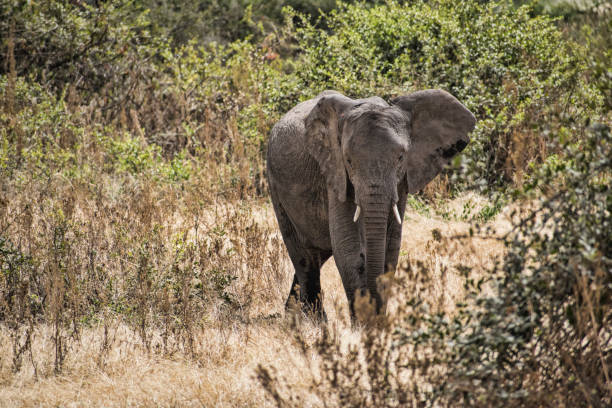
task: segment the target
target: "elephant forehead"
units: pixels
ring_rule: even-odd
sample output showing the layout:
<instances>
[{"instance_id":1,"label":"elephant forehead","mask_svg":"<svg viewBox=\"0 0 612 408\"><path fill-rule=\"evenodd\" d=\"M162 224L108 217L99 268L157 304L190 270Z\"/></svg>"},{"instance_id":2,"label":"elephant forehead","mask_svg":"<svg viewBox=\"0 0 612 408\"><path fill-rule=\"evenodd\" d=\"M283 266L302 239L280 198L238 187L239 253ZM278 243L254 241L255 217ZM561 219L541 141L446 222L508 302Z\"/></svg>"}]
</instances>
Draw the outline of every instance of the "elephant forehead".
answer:
<instances>
[{"instance_id":1,"label":"elephant forehead","mask_svg":"<svg viewBox=\"0 0 612 408\"><path fill-rule=\"evenodd\" d=\"M379 135L398 134L405 133L406 129L406 119L403 113L394 107L382 107L374 105L371 109L360 107L345 114L341 123L342 131L350 136L366 136L370 135L374 136Z\"/></svg>"},{"instance_id":2,"label":"elephant forehead","mask_svg":"<svg viewBox=\"0 0 612 408\"><path fill-rule=\"evenodd\" d=\"M361 151L365 154L372 155L379 151L385 153L400 152L408 150L410 144L407 132L404 130L389 126L371 125L372 126L360 127L348 130L348 134L344 141L343 148L344 154L356 154Z\"/></svg>"},{"instance_id":3,"label":"elephant forehead","mask_svg":"<svg viewBox=\"0 0 612 408\"><path fill-rule=\"evenodd\" d=\"M357 105L343 114L342 119L345 125L352 126L378 126L395 127L405 120L405 116L401 110L393 106L381 106L377 104L365 103Z\"/></svg>"}]
</instances>

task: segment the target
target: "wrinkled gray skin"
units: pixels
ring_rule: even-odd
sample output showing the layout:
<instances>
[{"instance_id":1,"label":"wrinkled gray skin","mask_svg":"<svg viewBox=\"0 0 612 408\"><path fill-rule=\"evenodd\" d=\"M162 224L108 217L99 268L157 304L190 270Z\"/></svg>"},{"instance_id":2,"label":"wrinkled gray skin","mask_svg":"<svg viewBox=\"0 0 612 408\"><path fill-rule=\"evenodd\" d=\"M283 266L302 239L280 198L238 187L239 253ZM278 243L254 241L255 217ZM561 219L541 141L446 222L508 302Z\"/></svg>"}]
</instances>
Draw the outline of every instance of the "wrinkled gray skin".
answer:
<instances>
[{"instance_id":1,"label":"wrinkled gray skin","mask_svg":"<svg viewBox=\"0 0 612 408\"><path fill-rule=\"evenodd\" d=\"M358 290L363 294L368 289L380 311L381 299L377 292L376 279L387 270L394 270L398 260L402 227L396 219L392 208L396 204L403 220L407 194L419 191L469 142L468 133L476 126L474 115L449 93L439 90L427 90L396 98L389 103L378 97L354 100L334 91L325 91L315 98L299 104L286 114L272 129L267 153L267 174L272 201L282 235L295 270L292 292L304 306L320 312L320 267L333 253L353 315L353 301ZM353 221L357 205L362 208L357 222ZM299 284L299 297L295 286Z\"/></svg>"}]
</instances>

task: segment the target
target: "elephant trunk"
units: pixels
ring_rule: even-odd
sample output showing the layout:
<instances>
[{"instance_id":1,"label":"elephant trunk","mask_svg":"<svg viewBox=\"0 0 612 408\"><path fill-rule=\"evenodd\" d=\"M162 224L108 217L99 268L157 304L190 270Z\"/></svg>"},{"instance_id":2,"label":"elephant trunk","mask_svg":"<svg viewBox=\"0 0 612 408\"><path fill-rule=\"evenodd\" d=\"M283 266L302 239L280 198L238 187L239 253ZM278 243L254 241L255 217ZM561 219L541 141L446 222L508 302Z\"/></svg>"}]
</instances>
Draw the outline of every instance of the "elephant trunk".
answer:
<instances>
[{"instance_id":1,"label":"elephant trunk","mask_svg":"<svg viewBox=\"0 0 612 408\"><path fill-rule=\"evenodd\" d=\"M384 273L385 264L386 242L388 219L390 211L390 203L385 200L381 202L374 197L370 197L364 209L364 221L366 245L366 285L371 295L376 301L377 309L381 308L382 302L377 290L376 278Z\"/></svg>"}]
</instances>

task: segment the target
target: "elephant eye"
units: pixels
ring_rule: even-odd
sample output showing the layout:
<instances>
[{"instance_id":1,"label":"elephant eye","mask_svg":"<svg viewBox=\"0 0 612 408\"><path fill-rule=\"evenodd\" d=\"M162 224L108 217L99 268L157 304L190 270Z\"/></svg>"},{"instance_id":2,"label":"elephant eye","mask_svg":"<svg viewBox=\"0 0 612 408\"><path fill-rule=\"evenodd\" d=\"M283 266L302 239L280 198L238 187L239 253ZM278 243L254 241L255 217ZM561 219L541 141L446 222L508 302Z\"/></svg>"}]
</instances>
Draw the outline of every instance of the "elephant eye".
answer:
<instances>
[{"instance_id":1,"label":"elephant eye","mask_svg":"<svg viewBox=\"0 0 612 408\"><path fill-rule=\"evenodd\" d=\"M347 159L347 163L350 165L352 165L352 163L350 159Z\"/></svg>"},{"instance_id":2,"label":"elephant eye","mask_svg":"<svg viewBox=\"0 0 612 408\"><path fill-rule=\"evenodd\" d=\"M403 158L403 155L400 155L398 159L398 161L400 164Z\"/></svg>"}]
</instances>

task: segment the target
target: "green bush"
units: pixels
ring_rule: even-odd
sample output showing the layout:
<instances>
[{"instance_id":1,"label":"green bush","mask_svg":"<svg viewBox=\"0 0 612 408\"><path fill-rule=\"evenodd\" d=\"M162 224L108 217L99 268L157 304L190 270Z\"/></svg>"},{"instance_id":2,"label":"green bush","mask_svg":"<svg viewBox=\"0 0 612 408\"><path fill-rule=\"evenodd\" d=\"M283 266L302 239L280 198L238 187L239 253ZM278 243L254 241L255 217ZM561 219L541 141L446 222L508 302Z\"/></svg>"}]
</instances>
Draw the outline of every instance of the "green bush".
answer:
<instances>
[{"instance_id":1,"label":"green bush","mask_svg":"<svg viewBox=\"0 0 612 408\"><path fill-rule=\"evenodd\" d=\"M157 31L171 38L175 45L184 45L195 38L200 44L214 41L222 43L226 43L251 37L260 38L264 37L267 33L276 29L283 23L282 6L289 6L299 11L309 15L313 22L317 20L321 12L328 12L336 7L336 0L236 0L232 1L210 0L189 1L173 0L143 0L138 2L145 8L150 10L150 18L154 23Z\"/></svg>"},{"instance_id":2,"label":"green bush","mask_svg":"<svg viewBox=\"0 0 612 408\"><path fill-rule=\"evenodd\" d=\"M300 99L312 96L325 89L335 89L354 97L378 94L385 97L426 88L443 88L455 95L474 112L479 121L471 143L463 156L467 179L473 182L481 181L489 186L507 184L525 165L522 161L542 160L545 155L541 133L532 130L554 125L561 120L572 122L582 120L579 108L571 106L578 101L584 106L595 106L600 96L581 80L582 66L579 59L570 53L570 44L566 42L552 20L546 17L532 17L528 7L515 8L504 2L453 1L442 0L433 2L420 1L401 3L393 1L370 7L363 4L343 5L327 17L330 32L319 30L304 20L295 30L303 54L296 72L300 85L298 89ZM523 148L519 155L512 154Z\"/></svg>"},{"instance_id":3,"label":"green bush","mask_svg":"<svg viewBox=\"0 0 612 408\"><path fill-rule=\"evenodd\" d=\"M610 6L606 13L592 13L582 14L572 19L563 25L564 30L573 41L584 45L583 55L582 58L585 62L587 71L586 76L591 84L600 91L604 98L604 111L612 112L612 6Z\"/></svg>"},{"instance_id":4,"label":"green bush","mask_svg":"<svg viewBox=\"0 0 612 408\"><path fill-rule=\"evenodd\" d=\"M138 52L141 46L150 42L149 23L144 13L138 13L131 0L124 0L108 2L96 2L96 7L86 2L75 2L66 0L46 1L3 0L0 4L0 37L4 53L9 42L13 43L13 56L6 54L7 59L14 58L17 76L32 77L44 85L50 85L60 90L69 84L73 84L80 90L91 92L101 92L110 85L114 85L120 76L124 81L129 65L134 62L134 54ZM0 74L7 74L10 66L2 64Z\"/></svg>"},{"instance_id":5,"label":"green bush","mask_svg":"<svg viewBox=\"0 0 612 408\"><path fill-rule=\"evenodd\" d=\"M542 168L526 188L547 191L554 189L535 210L527 212L506 239L507 253L502 263L492 270L494 296L485 296L474 286L475 304L463 309L462 316L467 324L461 324L452 329L452 357L448 362L451 370L448 382L442 385L441 392L453 398L461 398L469 405L494 406L502 404L516 406L606 406L612 403L608 373L612 358L609 329L612 325L612 203L612 139L608 126L596 125L580 142L566 145L563 150L571 160L553 170L549 167Z\"/></svg>"},{"instance_id":6,"label":"green bush","mask_svg":"<svg viewBox=\"0 0 612 408\"><path fill-rule=\"evenodd\" d=\"M533 163L543 162L548 154L547 144L560 126L570 127L596 116L604 107L606 64L596 60L591 71L598 80L587 85L583 49L566 41L548 17L532 17L529 7L513 8L509 3L468 1L459 3L446 0L431 2L384 2L326 5L318 25L296 11L286 11L284 27L258 40L242 39L222 45L181 39L169 44L173 23L160 17L166 8L189 14L192 7L182 3L112 2L97 6L77 5L69 1L36 3L10 0L2 11L9 17L0 23L0 33L7 47L7 59L15 61L14 75L37 84L69 102L70 108L88 106L91 121L122 127L161 147L162 156L169 158L186 148L190 155L206 154L206 160L230 156L232 161L247 161L240 170L240 183L249 191L263 191L263 155L268 130L279 117L297 103L331 87L354 97L377 95L387 97L419 89L437 87L447 89L465 103L479 118L472 142L456 164L462 163L461 172L455 172L464 183L452 183L455 188L507 186L509 182L521 182ZM234 6L278 20L280 3L238 2ZM201 2L198 12L231 6L225 3ZM291 2L301 10L312 11L313 2ZM3 73L9 73L11 64L5 65ZM226 17L220 10L213 15Z\"/></svg>"},{"instance_id":7,"label":"green bush","mask_svg":"<svg viewBox=\"0 0 612 408\"><path fill-rule=\"evenodd\" d=\"M269 367L259 366L256 373L262 385L279 407L299 407L305 404L304 387L324 405L351 407L413 406L432 407L606 407L611 405L610 370L612 363L612 152L612 137L608 127L598 124L579 142L560 147L571 160L556 170L541 168L533 179L528 192L555 189L540 200L538 205L519 214L514 229L503 238L506 252L503 258L478 279L472 276L468 265L454 265L464 276L468 297L451 314L440 309L431 267L418 260L398 268L393 285L384 285L386 293L403 302L385 317L373 316L356 340L343 339L329 326L323 326L323 335L313 342L296 335L306 361L312 361L311 353L317 353L317 363L307 366L313 376L311 382L298 388ZM438 250L471 244L463 237L443 238L438 230L433 230L434 240L439 242Z\"/></svg>"},{"instance_id":8,"label":"green bush","mask_svg":"<svg viewBox=\"0 0 612 408\"><path fill-rule=\"evenodd\" d=\"M75 155L80 143L80 129L75 125L73 115L67 110L63 96L57 97L47 91L37 83L28 82L22 78L18 78L14 81L6 76L0 76L0 95L4 96L3 100L5 109L0 111L0 139L4 142L0 146L0 177L11 177L15 169L20 165L26 165L33 177L47 177L54 171L67 170L76 164Z\"/></svg>"}]
</instances>

